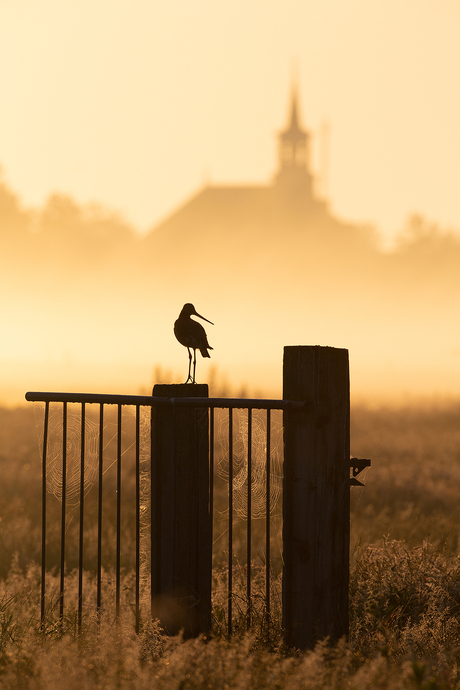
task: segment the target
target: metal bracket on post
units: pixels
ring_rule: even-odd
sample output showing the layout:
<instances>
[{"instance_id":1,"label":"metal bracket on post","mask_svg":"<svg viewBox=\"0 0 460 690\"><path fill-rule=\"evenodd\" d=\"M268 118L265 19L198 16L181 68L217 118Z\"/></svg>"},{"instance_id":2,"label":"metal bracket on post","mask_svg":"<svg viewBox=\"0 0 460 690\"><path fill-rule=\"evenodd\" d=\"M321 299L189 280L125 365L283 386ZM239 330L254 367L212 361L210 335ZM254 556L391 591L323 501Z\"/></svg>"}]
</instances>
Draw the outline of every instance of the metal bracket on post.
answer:
<instances>
[{"instance_id":1,"label":"metal bracket on post","mask_svg":"<svg viewBox=\"0 0 460 690\"><path fill-rule=\"evenodd\" d=\"M353 457L349 460L351 472L350 481L350 486L365 486L362 482L357 479L357 476L366 468L371 466L371 460Z\"/></svg>"}]
</instances>

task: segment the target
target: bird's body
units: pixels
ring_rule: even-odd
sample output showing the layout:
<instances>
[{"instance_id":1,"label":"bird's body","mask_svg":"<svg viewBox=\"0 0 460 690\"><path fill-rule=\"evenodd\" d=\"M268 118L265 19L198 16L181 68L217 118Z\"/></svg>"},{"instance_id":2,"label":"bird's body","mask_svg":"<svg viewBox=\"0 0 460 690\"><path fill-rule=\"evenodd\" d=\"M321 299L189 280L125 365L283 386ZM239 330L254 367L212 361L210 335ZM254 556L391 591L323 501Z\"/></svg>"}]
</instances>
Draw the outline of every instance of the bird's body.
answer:
<instances>
[{"instance_id":1,"label":"bird's body","mask_svg":"<svg viewBox=\"0 0 460 690\"><path fill-rule=\"evenodd\" d=\"M188 349L189 359L189 370L186 382L195 383L196 355L197 348L203 357L211 357L208 351L213 349L208 342L206 333L202 325L191 318L192 314L212 324L209 320L197 313L193 305L187 302L183 307L179 316L174 325L174 333L178 341ZM194 353L193 362L193 377L191 372L192 358L191 349Z\"/></svg>"}]
</instances>

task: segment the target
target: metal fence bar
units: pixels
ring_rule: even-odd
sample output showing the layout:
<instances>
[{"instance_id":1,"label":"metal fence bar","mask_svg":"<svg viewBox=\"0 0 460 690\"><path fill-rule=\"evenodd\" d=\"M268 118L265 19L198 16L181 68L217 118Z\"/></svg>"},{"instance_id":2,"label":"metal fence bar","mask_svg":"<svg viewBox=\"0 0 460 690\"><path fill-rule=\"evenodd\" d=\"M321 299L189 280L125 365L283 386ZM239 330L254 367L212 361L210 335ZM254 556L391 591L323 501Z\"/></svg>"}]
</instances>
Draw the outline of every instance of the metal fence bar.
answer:
<instances>
[{"instance_id":1,"label":"metal fence bar","mask_svg":"<svg viewBox=\"0 0 460 690\"><path fill-rule=\"evenodd\" d=\"M156 618L155 603L155 598L157 593L155 589L155 584L159 579L159 574L154 570L159 567L155 557L154 544L156 539L159 539L159 531L158 516L155 509L158 504L158 482L156 478L156 465L155 461L156 447L154 435L154 410L153 407L151 411L150 434L151 451L150 454L150 612L152 620Z\"/></svg>"},{"instance_id":2,"label":"metal fence bar","mask_svg":"<svg viewBox=\"0 0 460 690\"><path fill-rule=\"evenodd\" d=\"M59 607L59 616L62 623L64 612L64 600L65 578L65 548L66 526L66 502L67 480L67 421L67 402L63 403L63 433L62 456L62 491L61 514L61 545L60 568L60 584Z\"/></svg>"},{"instance_id":3,"label":"metal fence bar","mask_svg":"<svg viewBox=\"0 0 460 690\"><path fill-rule=\"evenodd\" d=\"M136 516L135 520L136 542L135 571L135 629L137 634L139 632L140 618L140 406L136 404L136 455L135 459L136 467Z\"/></svg>"},{"instance_id":4,"label":"metal fence bar","mask_svg":"<svg viewBox=\"0 0 460 690\"><path fill-rule=\"evenodd\" d=\"M214 506L214 449L215 427L215 421L214 408L211 408L210 413L210 419L209 424L210 432L210 442L209 475L209 479L210 483L209 492L209 507L211 518L211 531L213 526Z\"/></svg>"},{"instance_id":5,"label":"metal fence bar","mask_svg":"<svg viewBox=\"0 0 460 690\"><path fill-rule=\"evenodd\" d=\"M116 618L119 619L120 609L121 575L121 475L122 453L122 439L121 435L122 427L122 405L118 404L117 425L117 477L116 481L117 489L117 505L116 528Z\"/></svg>"},{"instance_id":6,"label":"metal fence bar","mask_svg":"<svg viewBox=\"0 0 460 690\"><path fill-rule=\"evenodd\" d=\"M160 473L159 464L162 458L158 458L157 440L154 433L155 409L152 407L150 418L150 440L151 444L150 461L150 610L151 618L155 620L157 618L158 602L158 584L160 581L160 565L155 552L155 545L160 543L161 538L160 509Z\"/></svg>"},{"instance_id":7,"label":"metal fence bar","mask_svg":"<svg viewBox=\"0 0 460 690\"><path fill-rule=\"evenodd\" d=\"M85 403L81 403L81 427L80 448L81 452L80 457L80 491L79 506L80 510L79 515L79 548L78 601L78 631L81 632L82 618L83 590L83 554L84 532L84 493L85 471L85 428L86 424L85 415Z\"/></svg>"},{"instance_id":8,"label":"metal fence bar","mask_svg":"<svg viewBox=\"0 0 460 690\"><path fill-rule=\"evenodd\" d=\"M41 624L44 624L45 610L46 571L46 533L47 521L46 517L47 503L46 497L47 491L47 474L46 470L47 456L48 433L49 417L49 402L45 402L44 429L42 459L42 539L41 562Z\"/></svg>"},{"instance_id":9,"label":"metal fence bar","mask_svg":"<svg viewBox=\"0 0 460 690\"><path fill-rule=\"evenodd\" d=\"M252 409L248 409L247 453L247 534L247 580L246 585L247 607L247 628L250 629L251 623L251 559L252 523Z\"/></svg>"},{"instance_id":10,"label":"metal fence bar","mask_svg":"<svg viewBox=\"0 0 460 690\"><path fill-rule=\"evenodd\" d=\"M271 476L271 411L267 408L266 417L266 504L265 509L266 513L265 528L266 543L265 564L266 568L265 577L265 584L266 588L265 595L265 610L267 631L267 635L269 634L270 618L270 531L270 516L271 508L270 504L271 486L270 482Z\"/></svg>"},{"instance_id":11,"label":"metal fence bar","mask_svg":"<svg viewBox=\"0 0 460 690\"><path fill-rule=\"evenodd\" d=\"M233 574L232 566L233 562L233 413L231 407L229 410L229 436L228 440L229 450L229 472L228 495L229 517L228 546L228 606L227 610L228 616L228 635L230 636L232 632Z\"/></svg>"},{"instance_id":12,"label":"metal fence bar","mask_svg":"<svg viewBox=\"0 0 460 690\"><path fill-rule=\"evenodd\" d=\"M100 402L99 415L99 437L98 460L98 514L97 537L97 586L96 601L97 613L100 614L102 601L101 597L102 583L102 501L103 479L103 462L104 440L103 427L104 429L104 404ZM99 623L99 614L98 621Z\"/></svg>"}]
</instances>

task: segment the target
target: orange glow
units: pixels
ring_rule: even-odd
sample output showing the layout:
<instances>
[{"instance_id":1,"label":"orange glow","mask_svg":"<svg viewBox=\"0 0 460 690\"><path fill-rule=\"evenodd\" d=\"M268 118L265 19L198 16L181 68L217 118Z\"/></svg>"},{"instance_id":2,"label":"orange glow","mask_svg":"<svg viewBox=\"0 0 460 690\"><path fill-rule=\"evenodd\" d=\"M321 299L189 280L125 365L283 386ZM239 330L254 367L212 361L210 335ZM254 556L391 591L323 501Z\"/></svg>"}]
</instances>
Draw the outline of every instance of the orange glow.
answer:
<instances>
[{"instance_id":1,"label":"orange glow","mask_svg":"<svg viewBox=\"0 0 460 690\"><path fill-rule=\"evenodd\" d=\"M437 227L460 229L460 198L457 192L460 162L460 98L458 91L460 4L449 0L370 3L365 0L269 3L211 2L182 3L108 2L68 4L46 0L24 8L22 3L7 2L2 9L0 85L5 96L0 103L0 162L5 174L0 186L0 308L4 327L0 344L0 404L21 402L27 389L56 389L137 393L153 386L156 365L180 382L187 374L187 351L176 342L172 329L183 303L190 302L216 324L206 329L213 349L210 360L197 359L197 379L204 382L216 371L233 387L273 395L281 394L282 347L288 344L333 345L350 349L353 397L386 399L412 395L457 395L460 388L460 331L456 316L460 284L460 239ZM297 133L292 129L290 91L293 55L298 67ZM393 246L393 253L382 253L381 244Z\"/></svg>"}]
</instances>

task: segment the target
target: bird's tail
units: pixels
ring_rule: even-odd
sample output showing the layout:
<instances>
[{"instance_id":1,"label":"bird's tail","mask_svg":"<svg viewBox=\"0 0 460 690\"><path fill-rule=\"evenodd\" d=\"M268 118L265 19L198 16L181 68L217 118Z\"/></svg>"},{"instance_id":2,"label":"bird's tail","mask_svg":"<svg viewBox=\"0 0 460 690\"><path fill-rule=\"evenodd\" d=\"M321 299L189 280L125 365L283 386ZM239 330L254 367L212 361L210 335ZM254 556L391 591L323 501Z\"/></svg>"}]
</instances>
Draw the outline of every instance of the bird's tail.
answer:
<instances>
[{"instance_id":1,"label":"bird's tail","mask_svg":"<svg viewBox=\"0 0 460 690\"><path fill-rule=\"evenodd\" d=\"M214 349L210 346L209 345L207 350L206 348L204 348L200 349L201 354L203 358L210 358L210 353L209 355L208 349L212 349L210 350Z\"/></svg>"}]
</instances>

